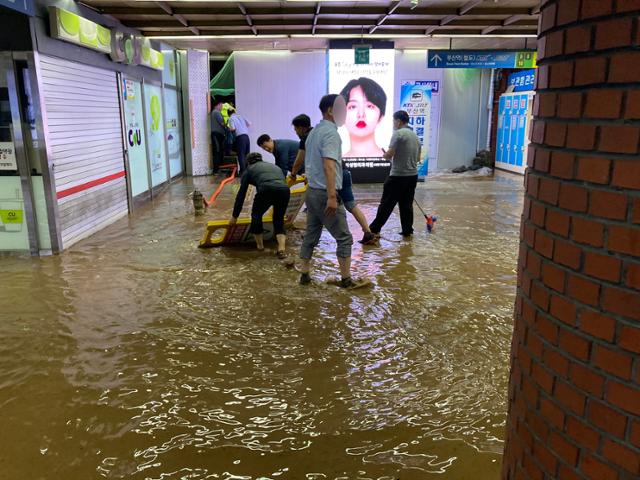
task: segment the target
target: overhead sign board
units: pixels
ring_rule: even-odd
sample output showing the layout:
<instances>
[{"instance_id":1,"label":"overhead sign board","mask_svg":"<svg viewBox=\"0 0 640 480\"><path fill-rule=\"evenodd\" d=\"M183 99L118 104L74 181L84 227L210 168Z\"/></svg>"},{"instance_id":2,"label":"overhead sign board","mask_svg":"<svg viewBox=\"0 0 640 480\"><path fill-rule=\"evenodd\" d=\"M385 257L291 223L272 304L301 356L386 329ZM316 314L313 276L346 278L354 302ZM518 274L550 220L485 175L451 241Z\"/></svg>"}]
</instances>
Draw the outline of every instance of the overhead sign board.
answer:
<instances>
[{"instance_id":1,"label":"overhead sign board","mask_svg":"<svg viewBox=\"0 0 640 480\"><path fill-rule=\"evenodd\" d=\"M35 16L34 0L0 0L0 5L13 10L26 14L30 16Z\"/></svg>"},{"instance_id":2,"label":"overhead sign board","mask_svg":"<svg viewBox=\"0 0 640 480\"><path fill-rule=\"evenodd\" d=\"M429 50L427 53L427 68L524 68L529 69L536 68L537 52L533 50L519 51L477 50Z\"/></svg>"}]
</instances>

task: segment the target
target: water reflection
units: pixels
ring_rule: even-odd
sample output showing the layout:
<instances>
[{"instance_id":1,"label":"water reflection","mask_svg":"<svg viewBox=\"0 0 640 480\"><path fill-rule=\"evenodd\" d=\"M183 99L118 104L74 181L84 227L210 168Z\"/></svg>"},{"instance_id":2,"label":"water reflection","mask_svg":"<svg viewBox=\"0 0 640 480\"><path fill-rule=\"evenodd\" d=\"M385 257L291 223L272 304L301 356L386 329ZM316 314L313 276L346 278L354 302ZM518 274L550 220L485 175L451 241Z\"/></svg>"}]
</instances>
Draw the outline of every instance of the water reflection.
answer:
<instances>
[{"instance_id":1,"label":"water reflection","mask_svg":"<svg viewBox=\"0 0 640 480\"><path fill-rule=\"evenodd\" d=\"M321 283L336 272L333 241L324 236L317 251L316 284L310 288L298 286L295 272L283 268L275 259L244 248L201 250L194 248L205 220L189 214L189 182L174 185L166 195L58 257L41 259L1 258L0 290L16 300L0 310L0 405L3 409L0 460L8 478L257 479L343 479L498 478L502 445L522 182L513 176L499 179L436 179L418 187L418 200L441 217L432 236L419 228L412 242L401 241L396 214L385 228L380 249L355 247L355 271L375 278L375 288L353 294ZM355 193L368 217L374 215L380 188L360 186ZM214 190L209 179L196 179L202 191ZM230 209L231 193L220 198L219 208ZM300 232L291 233L292 249L300 244Z\"/></svg>"}]
</instances>

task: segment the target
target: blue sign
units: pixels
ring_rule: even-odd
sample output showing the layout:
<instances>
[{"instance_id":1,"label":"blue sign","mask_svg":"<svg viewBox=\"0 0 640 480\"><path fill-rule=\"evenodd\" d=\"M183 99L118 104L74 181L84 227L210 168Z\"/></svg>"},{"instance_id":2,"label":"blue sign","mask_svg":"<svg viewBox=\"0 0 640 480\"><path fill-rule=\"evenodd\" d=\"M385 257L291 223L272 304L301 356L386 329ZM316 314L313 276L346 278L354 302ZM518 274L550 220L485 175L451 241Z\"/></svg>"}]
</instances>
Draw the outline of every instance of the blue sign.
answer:
<instances>
[{"instance_id":1,"label":"blue sign","mask_svg":"<svg viewBox=\"0 0 640 480\"><path fill-rule=\"evenodd\" d=\"M429 155L433 155L431 143L434 137L432 118L432 95L439 93L439 81L419 80L414 81L403 81L401 85L400 103L402 110L405 110L409 116L409 125L414 131L421 142L423 159L420 163L418 172L419 176L424 176L428 175Z\"/></svg>"},{"instance_id":2,"label":"blue sign","mask_svg":"<svg viewBox=\"0 0 640 480\"><path fill-rule=\"evenodd\" d=\"M537 51L504 51L482 50L429 50L427 54L427 68L434 68L536 68Z\"/></svg>"},{"instance_id":3,"label":"blue sign","mask_svg":"<svg viewBox=\"0 0 640 480\"><path fill-rule=\"evenodd\" d=\"M514 86L514 92L530 91L534 91L535 79L535 69L531 69L511 74L508 78L508 86Z\"/></svg>"},{"instance_id":4,"label":"blue sign","mask_svg":"<svg viewBox=\"0 0 640 480\"><path fill-rule=\"evenodd\" d=\"M35 16L35 11L34 4L33 0L0 0L0 5L13 10L26 14L30 16Z\"/></svg>"}]
</instances>

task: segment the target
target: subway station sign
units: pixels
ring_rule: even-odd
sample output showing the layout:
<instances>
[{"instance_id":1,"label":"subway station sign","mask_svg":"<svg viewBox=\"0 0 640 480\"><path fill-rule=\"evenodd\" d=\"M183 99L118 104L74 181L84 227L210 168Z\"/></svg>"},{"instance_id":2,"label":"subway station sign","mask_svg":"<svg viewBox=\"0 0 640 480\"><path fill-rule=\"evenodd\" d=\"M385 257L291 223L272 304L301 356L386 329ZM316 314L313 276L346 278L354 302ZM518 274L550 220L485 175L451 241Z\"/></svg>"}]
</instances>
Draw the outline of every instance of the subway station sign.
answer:
<instances>
[{"instance_id":1,"label":"subway station sign","mask_svg":"<svg viewBox=\"0 0 640 480\"><path fill-rule=\"evenodd\" d=\"M427 53L427 68L520 68L527 69L536 68L537 53L535 50L515 51L479 50L429 50Z\"/></svg>"}]
</instances>

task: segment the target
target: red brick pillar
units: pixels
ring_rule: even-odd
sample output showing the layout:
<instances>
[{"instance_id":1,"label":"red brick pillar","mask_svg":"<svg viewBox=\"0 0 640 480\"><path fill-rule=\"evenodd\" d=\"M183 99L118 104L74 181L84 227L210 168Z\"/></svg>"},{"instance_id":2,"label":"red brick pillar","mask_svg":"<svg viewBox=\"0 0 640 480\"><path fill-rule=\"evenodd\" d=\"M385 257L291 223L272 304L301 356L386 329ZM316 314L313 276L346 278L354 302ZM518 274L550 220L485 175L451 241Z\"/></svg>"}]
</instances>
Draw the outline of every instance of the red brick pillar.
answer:
<instances>
[{"instance_id":1,"label":"red brick pillar","mask_svg":"<svg viewBox=\"0 0 640 480\"><path fill-rule=\"evenodd\" d=\"M522 225L509 397L509 411L503 471L503 479L566 479L621 480L640 478L640 29L640 0L542 0L537 88Z\"/></svg>"}]
</instances>

